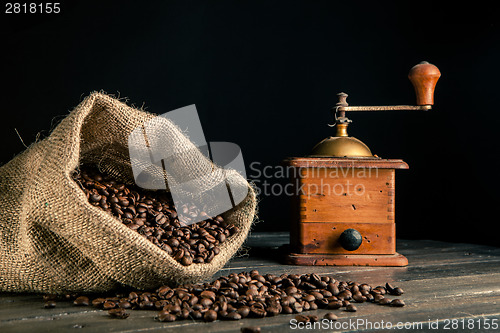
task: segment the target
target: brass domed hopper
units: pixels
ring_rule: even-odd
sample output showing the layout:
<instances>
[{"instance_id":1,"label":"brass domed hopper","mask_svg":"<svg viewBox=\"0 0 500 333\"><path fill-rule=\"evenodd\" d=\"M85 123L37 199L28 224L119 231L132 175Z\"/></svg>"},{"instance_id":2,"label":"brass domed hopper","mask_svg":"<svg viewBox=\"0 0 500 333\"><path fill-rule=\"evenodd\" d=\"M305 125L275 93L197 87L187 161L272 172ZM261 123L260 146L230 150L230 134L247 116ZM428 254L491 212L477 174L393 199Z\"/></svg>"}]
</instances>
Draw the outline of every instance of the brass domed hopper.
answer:
<instances>
[{"instance_id":1,"label":"brass domed hopper","mask_svg":"<svg viewBox=\"0 0 500 333\"><path fill-rule=\"evenodd\" d=\"M409 262L404 256L396 252L395 211L395 169L408 169L408 165L401 159L383 159L373 155L368 146L358 139L348 136L347 128L351 121L346 115L347 112L369 111L395 111L402 110L425 111L432 109L434 89L441 74L437 67L426 62L422 62L410 69L409 78L414 86L417 98L417 105L373 106L350 106L347 102L347 94L343 93L338 94L339 100L334 108L336 136L327 138L316 145L307 157L291 157L284 160L283 164L291 168L290 172L293 191L286 190L292 200L290 250L285 259L288 264L307 265L405 266Z\"/></svg>"},{"instance_id":2,"label":"brass domed hopper","mask_svg":"<svg viewBox=\"0 0 500 333\"><path fill-rule=\"evenodd\" d=\"M380 111L403 110L417 110L426 111L431 109L434 103L433 98L435 86L440 76L440 72L437 67L427 62L421 62L410 70L408 77L414 86L417 97L417 105L373 106L349 106L346 100L348 95L342 92L338 94L339 101L334 108L335 118L335 124L330 126L337 126L336 137L330 137L323 140L315 146L309 156L312 157L337 157L360 158L374 158L368 146L358 139L353 137L349 137L347 131L347 127L353 121L346 117L346 112L359 111Z\"/></svg>"}]
</instances>

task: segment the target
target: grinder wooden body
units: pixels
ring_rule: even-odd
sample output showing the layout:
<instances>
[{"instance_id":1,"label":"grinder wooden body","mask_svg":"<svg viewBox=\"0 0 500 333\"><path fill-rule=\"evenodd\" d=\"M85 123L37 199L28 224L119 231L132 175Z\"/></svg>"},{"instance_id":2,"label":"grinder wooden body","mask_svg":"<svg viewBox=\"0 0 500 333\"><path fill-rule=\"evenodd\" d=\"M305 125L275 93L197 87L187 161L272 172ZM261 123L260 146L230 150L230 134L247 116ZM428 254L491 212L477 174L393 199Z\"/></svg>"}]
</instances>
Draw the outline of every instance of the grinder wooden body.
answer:
<instances>
[{"instance_id":1,"label":"grinder wooden body","mask_svg":"<svg viewBox=\"0 0 500 333\"><path fill-rule=\"evenodd\" d=\"M291 180L295 190L292 199L291 234L291 252L287 257L288 264L305 265L360 265L383 266L407 266L407 259L396 252L395 221L395 169L408 169L407 164L401 160L372 159L324 158L287 158L283 164L296 169ZM361 235L361 242L355 250L342 243L342 234L349 230L355 230Z\"/></svg>"}]
</instances>

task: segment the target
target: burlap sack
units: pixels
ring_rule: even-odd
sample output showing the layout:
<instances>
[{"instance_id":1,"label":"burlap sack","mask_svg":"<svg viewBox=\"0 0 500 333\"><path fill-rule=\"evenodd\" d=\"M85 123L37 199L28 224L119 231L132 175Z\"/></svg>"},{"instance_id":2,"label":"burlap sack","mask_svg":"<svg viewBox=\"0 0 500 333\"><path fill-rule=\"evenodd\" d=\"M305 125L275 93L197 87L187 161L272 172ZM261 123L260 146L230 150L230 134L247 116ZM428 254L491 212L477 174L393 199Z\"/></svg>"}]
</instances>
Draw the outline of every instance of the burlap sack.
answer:
<instances>
[{"instance_id":1,"label":"burlap sack","mask_svg":"<svg viewBox=\"0 0 500 333\"><path fill-rule=\"evenodd\" d=\"M248 186L248 195L237 207L223 214L226 221L239 227L239 232L220 245L221 252L209 263L183 266L162 250L106 212L89 204L83 192L72 179L71 174L81 163L96 163L103 170L124 181L130 182L132 178L127 143L128 137L132 130L155 116L149 113L133 108L107 95L100 93L93 93L86 98L66 117L58 125L47 138L34 144L0 168L0 290L14 292L95 292L109 290L123 285L141 289L152 288L165 284L191 283L209 278L223 266L238 250L246 238L254 218L256 206L255 194L244 178L235 172L225 172L228 179ZM177 162L180 166L196 163L201 169L213 166L211 162L192 149L193 153ZM172 137L179 147L193 146L191 142L174 126L166 122L165 132Z\"/></svg>"}]
</instances>

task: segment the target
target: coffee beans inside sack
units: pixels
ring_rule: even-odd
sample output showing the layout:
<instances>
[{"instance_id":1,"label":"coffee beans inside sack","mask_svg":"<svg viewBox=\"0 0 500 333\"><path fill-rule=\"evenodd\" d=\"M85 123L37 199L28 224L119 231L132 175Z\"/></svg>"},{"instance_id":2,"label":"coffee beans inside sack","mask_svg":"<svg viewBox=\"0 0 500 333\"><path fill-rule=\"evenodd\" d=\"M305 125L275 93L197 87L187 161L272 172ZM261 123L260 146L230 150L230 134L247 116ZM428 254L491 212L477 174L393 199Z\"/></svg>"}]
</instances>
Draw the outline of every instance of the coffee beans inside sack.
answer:
<instances>
[{"instance_id":1,"label":"coffee beans inside sack","mask_svg":"<svg viewBox=\"0 0 500 333\"><path fill-rule=\"evenodd\" d=\"M192 205L185 204L179 208L183 211L183 219L180 219L174 206L170 195L165 191L146 191L136 186L123 184L100 172L95 166L83 165L73 175L73 179L79 184L91 204L102 209L118 218L129 228L136 231L154 244L173 256L175 260L186 266L196 263L210 263L214 257L220 253L219 245L234 234L239 231L238 227L227 224L221 216L210 217L201 209ZM191 225L189 219L201 217L205 220Z\"/></svg>"},{"instance_id":2,"label":"coffee beans inside sack","mask_svg":"<svg viewBox=\"0 0 500 333\"><path fill-rule=\"evenodd\" d=\"M209 279L225 265L238 251L247 237L255 216L257 204L255 191L245 178L235 170L221 168L208 159L179 127L169 120L133 107L111 96L94 91L61 120L47 137L34 143L0 168L0 292L35 292L60 294L105 292L125 287L148 290L164 285L175 286L180 284L201 282ZM169 173L179 179L197 179L197 190L184 201L186 205L173 206L165 188L156 192L137 189L133 168L136 162L154 179L163 179L164 172L148 161L135 161L130 153L134 144L145 148L129 138L152 121L155 125L155 131L148 134L149 142L167 142L170 150L175 153L175 159L166 163ZM244 189L242 196L229 207L211 204L206 207L194 207L189 201L202 202L215 184L230 184L232 189ZM85 169L87 165L97 166L101 173ZM118 311L116 317L124 316Z\"/></svg>"}]
</instances>

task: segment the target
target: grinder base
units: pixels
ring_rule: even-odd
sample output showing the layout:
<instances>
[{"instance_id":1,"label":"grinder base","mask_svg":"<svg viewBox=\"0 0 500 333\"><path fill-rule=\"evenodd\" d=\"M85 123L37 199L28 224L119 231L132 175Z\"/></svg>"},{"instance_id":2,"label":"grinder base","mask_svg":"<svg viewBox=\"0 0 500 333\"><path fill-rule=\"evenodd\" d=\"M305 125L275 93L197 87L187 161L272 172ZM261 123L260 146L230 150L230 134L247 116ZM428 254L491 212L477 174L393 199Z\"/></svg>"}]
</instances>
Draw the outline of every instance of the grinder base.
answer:
<instances>
[{"instance_id":1,"label":"grinder base","mask_svg":"<svg viewBox=\"0 0 500 333\"><path fill-rule=\"evenodd\" d=\"M406 257L396 252L395 254L383 255L371 255L355 254L351 255L347 254L304 254L290 253L285 256L285 263L292 265L321 266L399 266L399 267L408 265L408 261Z\"/></svg>"}]
</instances>

